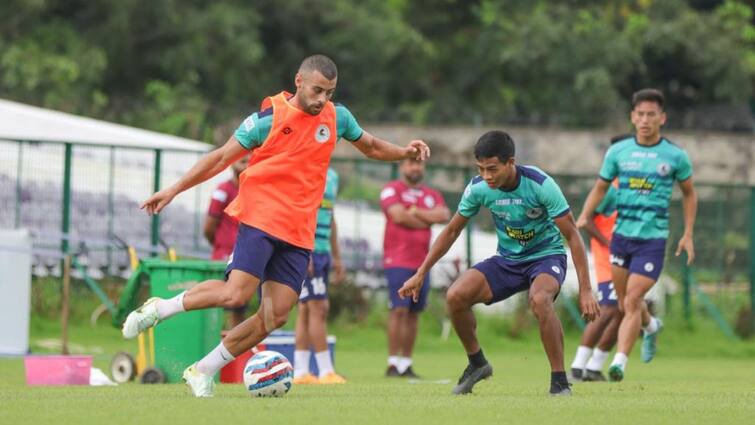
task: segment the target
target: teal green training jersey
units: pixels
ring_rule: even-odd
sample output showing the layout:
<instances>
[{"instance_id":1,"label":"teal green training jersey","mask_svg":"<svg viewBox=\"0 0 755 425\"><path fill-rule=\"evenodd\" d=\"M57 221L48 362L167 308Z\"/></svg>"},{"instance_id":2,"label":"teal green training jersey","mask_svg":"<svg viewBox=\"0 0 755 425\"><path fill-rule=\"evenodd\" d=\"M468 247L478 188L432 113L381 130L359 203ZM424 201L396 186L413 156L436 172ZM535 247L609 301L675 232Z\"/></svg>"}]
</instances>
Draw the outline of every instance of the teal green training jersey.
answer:
<instances>
[{"instance_id":1,"label":"teal green training jersey","mask_svg":"<svg viewBox=\"0 0 755 425\"><path fill-rule=\"evenodd\" d=\"M478 213L481 206L486 207L491 213L495 224L498 241L497 253L505 259L514 262L525 262L553 254L566 254L560 232L553 219L569 214L569 206L562 192L554 180L539 168L531 166L516 166L517 174L517 184L515 188L508 191L498 188L490 188L480 176L474 177L466 188L459 205L458 213L466 218L470 218Z\"/></svg>"},{"instance_id":2,"label":"teal green training jersey","mask_svg":"<svg viewBox=\"0 0 755 425\"><path fill-rule=\"evenodd\" d=\"M652 239L667 239L669 232L669 208L674 181L683 181L692 177L692 165L686 152L666 138L662 138L657 144L650 146L640 145L633 136L612 145L607 152L599 174L600 178L610 182L618 177L619 183L616 204L618 214L614 233L625 237L645 240Z\"/></svg>"},{"instance_id":3,"label":"teal green training jersey","mask_svg":"<svg viewBox=\"0 0 755 425\"><path fill-rule=\"evenodd\" d=\"M259 112L256 112L247 117L240 125L234 134L235 137L244 148L249 149L260 146L268 136L272 126L273 114L273 108L269 107ZM357 140L362 136L363 131L351 112L344 106L340 104L335 104L338 138L343 138L352 142Z\"/></svg>"},{"instance_id":4,"label":"teal green training jersey","mask_svg":"<svg viewBox=\"0 0 755 425\"><path fill-rule=\"evenodd\" d=\"M330 239L332 231L333 209L338 190L339 178L337 172L329 167L327 174L325 189L321 205L317 213L317 221L314 246L314 252L319 253L331 253L331 248Z\"/></svg>"}]
</instances>

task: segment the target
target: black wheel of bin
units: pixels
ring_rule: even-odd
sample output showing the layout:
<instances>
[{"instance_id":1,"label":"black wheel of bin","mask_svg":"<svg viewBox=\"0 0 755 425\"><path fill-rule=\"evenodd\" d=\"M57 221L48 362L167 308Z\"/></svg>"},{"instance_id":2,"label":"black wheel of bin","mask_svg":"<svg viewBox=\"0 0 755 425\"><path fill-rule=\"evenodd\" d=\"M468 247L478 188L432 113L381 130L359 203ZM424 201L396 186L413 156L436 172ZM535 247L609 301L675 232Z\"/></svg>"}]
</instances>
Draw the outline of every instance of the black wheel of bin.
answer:
<instances>
[{"instance_id":1,"label":"black wheel of bin","mask_svg":"<svg viewBox=\"0 0 755 425\"><path fill-rule=\"evenodd\" d=\"M145 369L140 378L140 382L143 384L160 384L166 382L166 378L164 372L157 368L153 367Z\"/></svg>"},{"instance_id":2,"label":"black wheel of bin","mask_svg":"<svg viewBox=\"0 0 755 425\"><path fill-rule=\"evenodd\" d=\"M133 357L129 354L125 352L120 352L114 356L111 362L110 367L111 376L116 383L125 383L134 379L136 375L136 365Z\"/></svg>"}]
</instances>

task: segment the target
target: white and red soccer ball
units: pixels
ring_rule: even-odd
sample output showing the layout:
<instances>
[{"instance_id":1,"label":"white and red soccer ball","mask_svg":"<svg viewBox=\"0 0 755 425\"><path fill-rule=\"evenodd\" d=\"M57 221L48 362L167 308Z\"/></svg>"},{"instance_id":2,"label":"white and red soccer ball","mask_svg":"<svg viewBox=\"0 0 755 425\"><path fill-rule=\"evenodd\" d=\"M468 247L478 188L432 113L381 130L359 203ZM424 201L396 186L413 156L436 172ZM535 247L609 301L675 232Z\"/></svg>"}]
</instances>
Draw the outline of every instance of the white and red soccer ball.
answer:
<instances>
[{"instance_id":1,"label":"white and red soccer ball","mask_svg":"<svg viewBox=\"0 0 755 425\"><path fill-rule=\"evenodd\" d=\"M275 351L263 351L254 355L246 364L243 375L244 385L252 397L280 397L286 394L291 388L293 379L293 367L285 356Z\"/></svg>"}]
</instances>

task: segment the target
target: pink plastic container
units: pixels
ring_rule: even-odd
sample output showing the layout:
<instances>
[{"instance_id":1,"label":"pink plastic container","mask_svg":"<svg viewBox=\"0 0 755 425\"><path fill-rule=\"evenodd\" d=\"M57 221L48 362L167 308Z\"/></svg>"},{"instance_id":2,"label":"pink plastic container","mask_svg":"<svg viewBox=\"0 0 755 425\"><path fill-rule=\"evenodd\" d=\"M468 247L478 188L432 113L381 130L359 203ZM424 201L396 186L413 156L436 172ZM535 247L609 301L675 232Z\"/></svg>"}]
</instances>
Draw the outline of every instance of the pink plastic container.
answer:
<instances>
[{"instance_id":1,"label":"pink plastic container","mask_svg":"<svg viewBox=\"0 0 755 425\"><path fill-rule=\"evenodd\" d=\"M34 355L29 355L24 358L27 385L89 385L92 360L92 356Z\"/></svg>"}]
</instances>

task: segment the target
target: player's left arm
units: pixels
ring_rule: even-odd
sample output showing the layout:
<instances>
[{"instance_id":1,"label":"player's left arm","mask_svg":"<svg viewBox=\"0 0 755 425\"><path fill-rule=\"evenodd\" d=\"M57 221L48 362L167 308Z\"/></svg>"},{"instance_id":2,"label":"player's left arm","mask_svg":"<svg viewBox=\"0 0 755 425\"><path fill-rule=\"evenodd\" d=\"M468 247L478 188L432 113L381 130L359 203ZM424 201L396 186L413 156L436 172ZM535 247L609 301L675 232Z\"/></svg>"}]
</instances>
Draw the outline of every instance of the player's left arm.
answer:
<instances>
[{"instance_id":1,"label":"player's left arm","mask_svg":"<svg viewBox=\"0 0 755 425\"><path fill-rule=\"evenodd\" d=\"M697 195L691 177L679 182L679 186L682 192L682 201L684 220L684 232L678 244L675 255L679 256L683 250L687 252L687 264L691 265L695 257L694 242L693 238L694 226L696 220L697 206Z\"/></svg>"},{"instance_id":2,"label":"player's left arm","mask_svg":"<svg viewBox=\"0 0 755 425\"><path fill-rule=\"evenodd\" d=\"M400 147L377 137L362 129L353 115L344 105L337 104L336 108L337 130L338 136L350 141L361 153L370 158L383 161L396 161L409 158L421 160L426 160L430 155L430 148L421 140L413 140L405 147Z\"/></svg>"},{"instance_id":3,"label":"player's left arm","mask_svg":"<svg viewBox=\"0 0 755 425\"><path fill-rule=\"evenodd\" d=\"M583 241L579 233L572 214L569 212L554 219L554 222L566 240L570 250L573 264L574 264L577 274L579 286L579 302L583 317L588 321L592 321L598 317L600 313L600 309L596 300L592 293L586 251Z\"/></svg>"},{"instance_id":4,"label":"player's left arm","mask_svg":"<svg viewBox=\"0 0 755 425\"><path fill-rule=\"evenodd\" d=\"M338 240L337 227L335 219L335 215L333 215L331 225L331 233L330 238L331 254L333 267L335 271L335 277L333 281L334 284L337 284L341 282L345 279L345 269L342 262Z\"/></svg>"},{"instance_id":5,"label":"player's left arm","mask_svg":"<svg viewBox=\"0 0 755 425\"><path fill-rule=\"evenodd\" d=\"M410 158L420 160L426 160L430 155L430 150L423 140L413 140L405 147L398 146L374 136L366 131L363 131L361 137L352 143L362 154L369 158L384 161L396 161Z\"/></svg>"}]
</instances>

